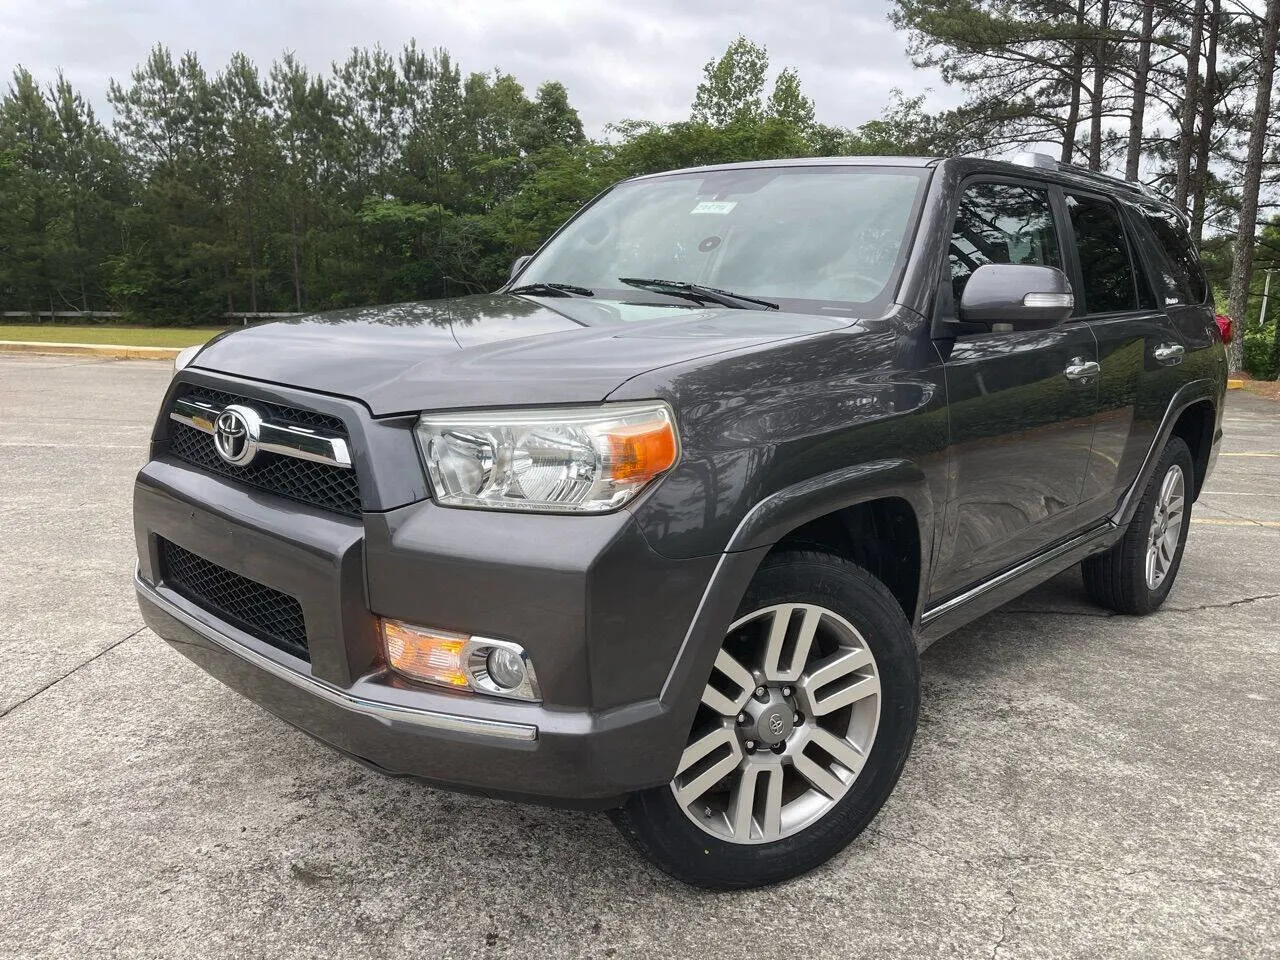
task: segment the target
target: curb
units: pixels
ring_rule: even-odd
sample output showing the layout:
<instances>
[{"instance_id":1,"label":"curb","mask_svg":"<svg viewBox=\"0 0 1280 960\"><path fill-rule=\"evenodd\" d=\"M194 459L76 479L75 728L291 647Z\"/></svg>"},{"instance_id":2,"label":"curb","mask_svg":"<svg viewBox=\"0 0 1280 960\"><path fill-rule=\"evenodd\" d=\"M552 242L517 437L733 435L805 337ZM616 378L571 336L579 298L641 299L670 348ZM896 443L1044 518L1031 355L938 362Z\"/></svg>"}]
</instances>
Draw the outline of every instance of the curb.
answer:
<instances>
[{"instance_id":1,"label":"curb","mask_svg":"<svg viewBox=\"0 0 1280 960\"><path fill-rule=\"evenodd\" d=\"M89 344L31 341L18 341L0 340L0 353L94 357L102 359L160 360L169 361L176 357L184 348L100 344Z\"/></svg>"},{"instance_id":2,"label":"curb","mask_svg":"<svg viewBox=\"0 0 1280 960\"><path fill-rule=\"evenodd\" d=\"M1227 381L1227 389L1242 389L1244 386L1244 380L1240 379L1233 379L1229 378Z\"/></svg>"}]
</instances>

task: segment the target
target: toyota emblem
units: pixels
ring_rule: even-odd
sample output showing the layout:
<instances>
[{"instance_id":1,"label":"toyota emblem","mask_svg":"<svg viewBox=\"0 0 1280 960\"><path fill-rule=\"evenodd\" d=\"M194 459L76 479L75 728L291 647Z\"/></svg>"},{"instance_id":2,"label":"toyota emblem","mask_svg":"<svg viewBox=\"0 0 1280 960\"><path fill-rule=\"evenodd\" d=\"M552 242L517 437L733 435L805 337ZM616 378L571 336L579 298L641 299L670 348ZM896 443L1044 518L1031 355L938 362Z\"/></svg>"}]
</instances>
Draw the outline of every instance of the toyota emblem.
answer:
<instances>
[{"instance_id":1,"label":"toyota emblem","mask_svg":"<svg viewBox=\"0 0 1280 960\"><path fill-rule=\"evenodd\" d=\"M216 451L223 460L235 466L245 466L251 462L258 450L262 417L254 409L241 405L228 405L219 415L214 423L213 440Z\"/></svg>"}]
</instances>

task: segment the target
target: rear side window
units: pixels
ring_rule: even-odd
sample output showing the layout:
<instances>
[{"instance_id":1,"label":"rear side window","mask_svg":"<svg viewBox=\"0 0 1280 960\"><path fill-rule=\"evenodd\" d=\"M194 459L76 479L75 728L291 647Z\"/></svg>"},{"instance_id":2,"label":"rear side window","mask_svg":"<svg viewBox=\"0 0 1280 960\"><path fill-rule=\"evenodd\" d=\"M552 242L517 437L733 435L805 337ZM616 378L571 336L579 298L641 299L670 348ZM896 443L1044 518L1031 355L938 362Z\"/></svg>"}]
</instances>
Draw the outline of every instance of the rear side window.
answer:
<instances>
[{"instance_id":1,"label":"rear side window","mask_svg":"<svg viewBox=\"0 0 1280 960\"><path fill-rule=\"evenodd\" d=\"M954 297L958 305L969 278L979 267L991 263L1029 264L1062 268L1062 257L1047 191L1015 184L990 182L970 184L961 197L950 243L949 259Z\"/></svg>"},{"instance_id":2,"label":"rear side window","mask_svg":"<svg viewBox=\"0 0 1280 960\"><path fill-rule=\"evenodd\" d=\"M1079 257L1086 314L1097 314L1136 310L1139 304L1135 274L1124 231L1116 208L1108 202L1090 197L1067 194L1066 199Z\"/></svg>"},{"instance_id":3,"label":"rear side window","mask_svg":"<svg viewBox=\"0 0 1280 960\"><path fill-rule=\"evenodd\" d=\"M1172 211L1161 211L1143 208L1142 214L1163 252L1166 263L1161 263L1157 283L1166 305L1204 303L1208 297L1208 284L1193 243L1183 222Z\"/></svg>"}]
</instances>

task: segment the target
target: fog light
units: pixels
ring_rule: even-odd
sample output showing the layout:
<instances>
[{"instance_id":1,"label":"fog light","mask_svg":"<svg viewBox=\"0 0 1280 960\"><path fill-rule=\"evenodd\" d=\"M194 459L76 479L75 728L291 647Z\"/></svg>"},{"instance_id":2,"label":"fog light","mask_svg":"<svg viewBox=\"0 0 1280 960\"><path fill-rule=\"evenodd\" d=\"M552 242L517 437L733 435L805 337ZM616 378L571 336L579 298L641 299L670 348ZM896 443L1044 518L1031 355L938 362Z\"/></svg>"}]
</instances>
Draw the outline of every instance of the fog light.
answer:
<instances>
[{"instance_id":1,"label":"fog light","mask_svg":"<svg viewBox=\"0 0 1280 960\"><path fill-rule=\"evenodd\" d=\"M409 679L506 698L536 701L541 697L532 663L521 646L509 641L455 633L382 618L381 627L388 666Z\"/></svg>"},{"instance_id":2,"label":"fog light","mask_svg":"<svg viewBox=\"0 0 1280 960\"><path fill-rule=\"evenodd\" d=\"M503 648L493 648L489 653L486 659L487 670L489 675L498 686L508 690L518 689L525 681L525 669L523 660L520 655L509 649Z\"/></svg>"}]
</instances>

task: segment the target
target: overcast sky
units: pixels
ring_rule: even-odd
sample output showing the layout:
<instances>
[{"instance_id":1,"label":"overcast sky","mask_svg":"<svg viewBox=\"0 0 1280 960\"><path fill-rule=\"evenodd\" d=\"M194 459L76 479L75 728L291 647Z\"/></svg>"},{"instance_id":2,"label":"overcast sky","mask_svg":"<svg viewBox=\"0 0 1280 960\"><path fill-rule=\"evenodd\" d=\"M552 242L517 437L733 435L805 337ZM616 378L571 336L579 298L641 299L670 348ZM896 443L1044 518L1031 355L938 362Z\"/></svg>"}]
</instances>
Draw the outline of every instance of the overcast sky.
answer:
<instances>
[{"instance_id":1,"label":"overcast sky","mask_svg":"<svg viewBox=\"0 0 1280 960\"><path fill-rule=\"evenodd\" d=\"M380 45L394 52L413 37L421 48L446 47L467 73L498 68L515 75L531 92L543 80L563 81L589 132L598 134L607 122L627 118L667 121L685 118L704 64L740 33L767 47L773 70L794 66L822 121L851 127L877 116L895 86L911 94L933 88L932 105L953 106L958 97L944 89L936 76L913 69L904 52L904 39L887 23L888 0L536 0L350 0L13 0L0 0L0 67L7 75L19 63L47 82L60 66L75 86L108 118L104 96L109 77L124 80L156 41L166 44L176 53L193 49L212 73L236 50L244 51L265 71L271 60L290 49L312 69L324 69L354 46Z\"/></svg>"}]
</instances>

